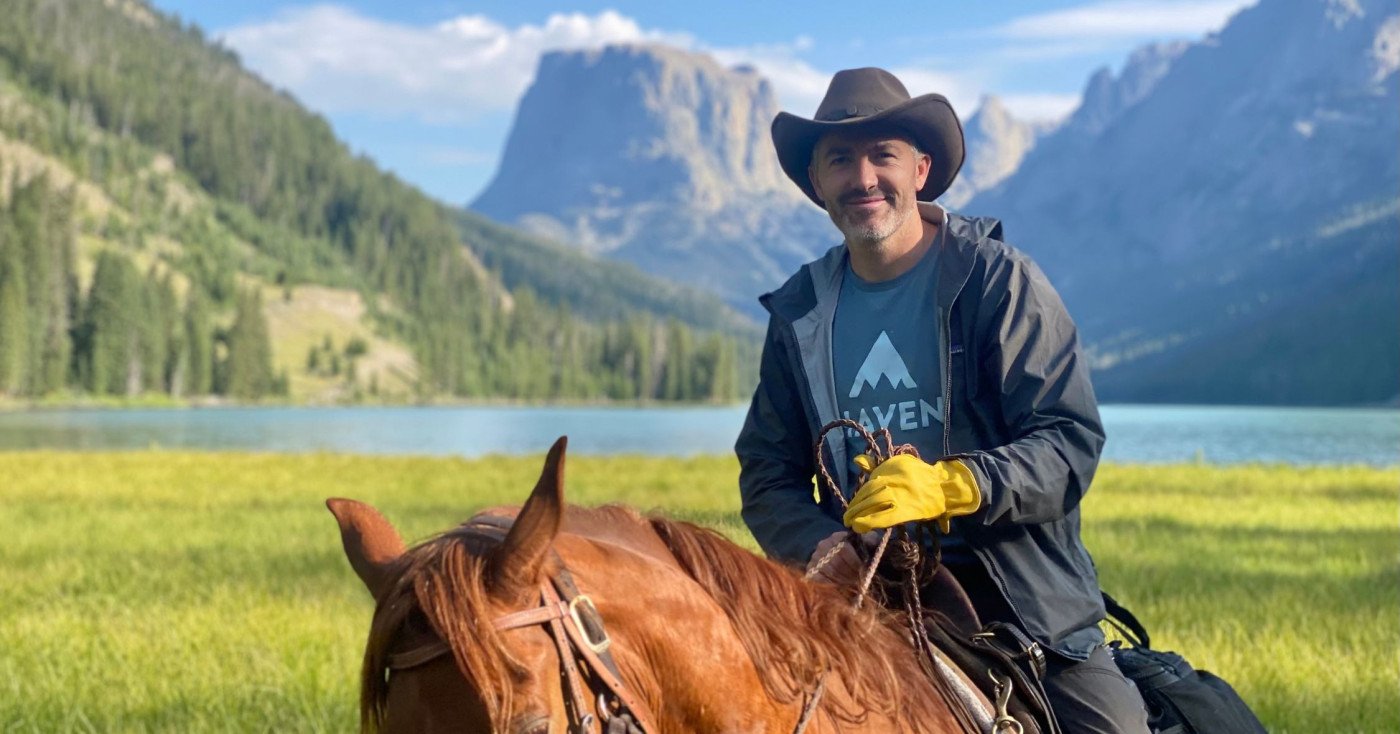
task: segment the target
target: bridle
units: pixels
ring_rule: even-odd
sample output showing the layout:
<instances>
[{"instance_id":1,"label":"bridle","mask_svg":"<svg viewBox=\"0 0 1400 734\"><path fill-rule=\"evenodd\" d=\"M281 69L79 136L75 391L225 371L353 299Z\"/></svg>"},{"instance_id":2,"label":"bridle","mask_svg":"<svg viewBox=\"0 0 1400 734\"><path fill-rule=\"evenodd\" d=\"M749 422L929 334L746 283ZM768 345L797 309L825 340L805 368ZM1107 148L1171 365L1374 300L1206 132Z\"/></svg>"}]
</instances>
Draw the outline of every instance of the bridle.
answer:
<instances>
[{"instance_id":1,"label":"bridle","mask_svg":"<svg viewBox=\"0 0 1400 734\"><path fill-rule=\"evenodd\" d=\"M590 598L579 591L566 567L556 554L555 573L540 583L540 606L503 615L492 622L496 630L505 631L543 625L556 645L569 711L569 734L650 734L658 731L651 711L625 684L609 649L611 641L603 625L603 620ZM390 671L416 668L452 652L446 642L435 640L428 644L388 656L387 666ZM473 519L465 529L473 534L498 542L504 538L512 522L511 518L485 515ZM598 686L604 689L590 700L590 695ZM584 680L591 679L592 687Z\"/></svg>"},{"instance_id":2,"label":"bridle","mask_svg":"<svg viewBox=\"0 0 1400 734\"><path fill-rule=\"evenodd\" d=\"M503 615L492 622L495 630L504 631L544 625L557 649L569 710L569 734L654 734L659 731L653 713L625 684L610 652L611 640L604 627L602 617L590 598L578 590L568 569L555 551L553 574L539 584L540 602L536 607ZM451 647L441 639L388 657L387 667L390 671L416 668L451 653ZM463 531L496 542L503 540L513 522L512 518L482 514L471 520ZM792 733L802 734L811 722L825 690L824 674L813 692L807 695ZM588 695L600 685L604 689L590 700ZM584 680L585 674L595 685L591 689Z\"/></svg>"}]
</instances>

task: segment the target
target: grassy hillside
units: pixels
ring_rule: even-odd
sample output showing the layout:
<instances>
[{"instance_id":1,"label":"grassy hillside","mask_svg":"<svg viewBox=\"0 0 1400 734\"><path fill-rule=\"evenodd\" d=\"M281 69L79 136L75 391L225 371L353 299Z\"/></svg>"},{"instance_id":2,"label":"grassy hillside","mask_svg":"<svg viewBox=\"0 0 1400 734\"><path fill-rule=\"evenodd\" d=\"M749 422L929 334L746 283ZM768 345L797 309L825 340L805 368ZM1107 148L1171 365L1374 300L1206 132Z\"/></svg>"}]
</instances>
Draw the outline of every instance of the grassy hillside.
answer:
<instances>
[{"instance_id":1,"label":"grassy hillside","mask_svg":"<svg viewBox=\"0 0 1400 734\"><path fill-rule=\"evenodd\" d=\"M573 262L565 275L502 264L513 275L506 285L465 244L457 213L349 151L322 119L243 69L235 55L139 0L12 0L0 35L0 398L38 398L67 391L130 396L154 392L180 396L214 394L252 400L277 392L296 401L338 399L376 392L374 382L360 370L321 375L299 330L269 326L276 291L310 322L334 326L332 345L364 342L364 365L395 365L384 395L559 399L731 400L747 390L743 367L756 339L695 295L667 296L675 287ZM358 297L362 307L351 321L343 308L316 311L321 299L296 297L304 286L337 290L336 303ZM261 298L256 318L239 303Z\"/></svg>"},{"instance_id":2,"label":"grassy hillside","mask_svg":"<svg viewBox=\"0 0 1400 734\"><path fill-rule=\"evenodd\" d=\"M540 457L476 460L142 452L118 454L32 453L0 454L6 511L0 514L0 565L5 571L0 617L0 722L7 731L354 731L357 674L371 602L343 558L335 525L321 504L326 496L350 496L375 503L412 540L449 527L483 506L521 501L538 476ZM1396 469L1110 465L1103 468L1085 504L1084 533L1108 588L1141 617L1160 647L1176 650L1234 683L1273 733L1400 731L1394 649L1400 638ZM575 457L569 463L568 498L586 504L618 501L714 526L752 548L738 518L733 458L675 459Z\"/></svg>"}]
</instances>

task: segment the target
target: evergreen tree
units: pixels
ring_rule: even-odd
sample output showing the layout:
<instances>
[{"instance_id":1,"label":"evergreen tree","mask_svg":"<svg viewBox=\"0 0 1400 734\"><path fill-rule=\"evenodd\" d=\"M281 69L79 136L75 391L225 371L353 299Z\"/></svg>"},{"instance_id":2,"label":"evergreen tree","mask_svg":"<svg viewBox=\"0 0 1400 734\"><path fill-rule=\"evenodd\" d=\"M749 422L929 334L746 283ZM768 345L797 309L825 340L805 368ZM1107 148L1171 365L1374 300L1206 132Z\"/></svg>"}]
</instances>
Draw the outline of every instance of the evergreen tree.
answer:
<instances>
[{"instance_id":1,"label":"evergreen tree","mask_svg":"<svg viewBox=\"0 0 1400 734\"><path fill-rule=\"evenodd\" d=\"M39 342L40 358L33 391L38 396L62 389L68 381L72 360L72 331L77 299L78 285L76 270L76 238L74 218L75 201L72 187L53 194L54 203L49 209L51 218L48 229L49 239L43 255L48 260L47 277L40 283L43 290L36 301L42 333Z\"/></svg>"},{"instance_id":2,"label":"evergreen tree","mask_svg":"<svg viewBox=\"0 0 1400 734\"><path fill-rule=\"evenodd\" d=\"M712 402L722 402L732 400L737 397L735 354L732 341L715 336L715 358L713 370L713 380L707 397Z\"/></svg>"},{"instance_id":3,"label":"evergreen tree","mask_svg":"<svg viewBox=\"0 0 1400 734\"><path fill-rule=\"evenodd\" d=\"M21 394L27 381L28 351L29 345L26 288L22 251L11 228L6 220L0 218L0 392L12 395Z\"/></svg>"},{"instance_id":4,"label":"evergreen tree","mask_svg":"<svg viewBox=\"0 0 1400 734\"><path fill-rule=\"evenodd\" d=\"M208 395L213 389L214 335L206 298L198 284L192 282L186 297L183 325L184 335L183 344L184 360L187 366L184 382L185 391L191 395Z\"/></svg>"},{"instance_id":5,"label":"evergreen tree","mask_svg":"<svg viewBox=\"0 0 1400 734\"><path fill-rule=\"evenodd\" d=\"M627 323L627 346L634 356L634 380L636 393L628 397L639 400L647 400L655 395L655 387L653 380L653 362L651 342L651 331L649 323L643 319L633 319Z\"/></svg>"},{"instance_id":6,"label":"evergreen tree","mask_svg":"<svg viewBox=\"0 0 1400 734\"><path fill-rule=\"evenodd\" d=\"M75 229L71 192L57 192L41 177L14 187L0 250L0 316L0 336L0 390L36 394L60 389L72 371L89 391L117 393L159 389L198 395L216 388L266 394L260 363L271 363L252 321L215 338L211 310L244 312L236 283L242 274L288 287L307 281L360 289L378 326L409 345L418 361L421 392L536 398L572 396L626 399L729 399L738 365L751 383L757 360L749 342L672 323L659 329L636 300L601 299L611 307L579 317L559 305L572 290L534 272L575 275L555 262L529 266L529 278L484 272L463 243L463 223L454 213L347 150L324 121L240 70L235 56L153 9L150 24L128 23L111 4L57 0L7 0L0 29L0 75L22 95L25 114L0 113L0 133L53 157L98 186L118 205L95 229L118 248L139 248L193 282L181 326L174 323L171 283L142 278L129 261L100 257L90 292L79 295L74 265ZM168 181L196 181L195 206L174 206ZM171 157L182 178L167 177L150 164L153 150ZM180 242L178 256L154 245L160 236ZM328 344L319 360L324 371L333 353ZM512 268L507 260L486 266Z\"/></svg>"},{"instance_id":7,"label":"evergreen tree","mask_svg":"<svg viewBox=\"0 0 1400 734\"><path fill-rule=\"evenodd\" d=\"M10 208L18 254L14 264L18 266L24 279L25 308L22 318L24 324L23 329L27 343L24 347L24 363L20 380L16 385L16 391L23 394L33 394L37 378L42 368L43 347L46 330L47 311L44 307L51 261L48 257L51 200L49 195L47 175L42 174L13 189Z\"/></svg>"},{"instance_id":8,"label":"evergreen tree","mask_svg":"<svg viewBox=\"0 0 1400 734\"><path fill-rule=\"evenodd\" d=\"M668 326L664 382L664 398L673 401L693 400L691 381L691 369L693 358L693 349L691 345L691 332L675 320L671 320Z\"/></svg>"},{"instance_id":9,"label":"evergreen tree","mask_svg":"<svg viewBox=\"0 0 1400 734\"><path fill-rule=\"evenodd\" d=\"M252 289L239 294L237 300L235 321L228 332L226 366L226 391L228 395L242 399L257 399L273 393L275 375L272 363L272 353L268 327L262 308L262 299L259 291Z\"/></svg>"},{"instance_id":10,"label":"evergreen tree","mask_svg":"<svg viewBox=\"0 0 1400 734\"><path fill-rule=\"evenodd\" d=\"M126 257L110 251L103 251L99 255L81 326L83 351L79 356L83 384L89 391L100 394L133 394L139 390L141 370L140 330L137 320L144 311L138 273Z\"/></svg>"},{"instance_id":11,"label":"evergreen tree","mask_svg":"<svg viewBox=\"0 0 1400 734\"><path fill-rule=\"evenodd\" d=\"M169 375L173 368L172 349L174 342L174 323L176 315L175 298L168 276L162 277L153 268L140 283L142 317L138 323L140 331L140 347L142 370L142 385L146 391L170 392Z\"/></svg>"}]
</instances>

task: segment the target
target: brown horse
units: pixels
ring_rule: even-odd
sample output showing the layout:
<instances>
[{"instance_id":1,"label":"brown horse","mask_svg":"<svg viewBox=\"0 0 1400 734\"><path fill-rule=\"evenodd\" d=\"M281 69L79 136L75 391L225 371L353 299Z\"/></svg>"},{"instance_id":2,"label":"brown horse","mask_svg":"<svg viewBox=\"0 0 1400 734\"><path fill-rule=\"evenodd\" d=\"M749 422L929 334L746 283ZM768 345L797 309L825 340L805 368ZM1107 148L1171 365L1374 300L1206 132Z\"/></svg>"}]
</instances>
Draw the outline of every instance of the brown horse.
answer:
<instances>
[{"instance_id":1,"label":"brown horse","mask_svg":"<svg viewBox=\"0 0 1400 734\"><path fill-rule=\"evenodd\" d=\"M563 506L564 438L550 450L542 476L503 540L462 526L407 550L394 528L371 506L335 498L327 503L339 522L347 558L377 602L364 658L361 689L361 727L368 732L490 732L504 734L560 734L571 731L566 676L561 675L561 651L545 623L500 630L499 620L540 606L540 586L565 566L605 621L612 654L627 689L651 712L655 734L678 732L793 732L809 696L822 684L824 690L806 732L958 732L956 720L919 667L906 635L884 609L855 610L837 587L804 581L797 572L743 550L712 531L614 506L592 509ZM494 510L482 514L511 516L512 510ZM419 657L405 664L394 664L396 657Z\"/></svg>"}]
</instances>

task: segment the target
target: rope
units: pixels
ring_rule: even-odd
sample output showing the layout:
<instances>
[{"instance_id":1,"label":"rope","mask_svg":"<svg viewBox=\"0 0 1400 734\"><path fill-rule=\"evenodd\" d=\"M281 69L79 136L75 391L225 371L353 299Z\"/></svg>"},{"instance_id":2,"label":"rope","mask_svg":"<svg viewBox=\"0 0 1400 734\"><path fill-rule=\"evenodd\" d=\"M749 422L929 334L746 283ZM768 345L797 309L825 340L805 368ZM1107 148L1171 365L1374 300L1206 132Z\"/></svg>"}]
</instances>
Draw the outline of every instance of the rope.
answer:
<instances>
[{"instance_id":1,"label":"rope","mask_svg":"<svg viewBox=\"0 0 1400 734\"><path fill-rule=\"evenodd\" d=\"M810 723L825 690L826 674L825 673L819 678L813 693L807 698L802 711L793 731L793 734L803 734Z\"/></svg>"},{"instance_id":2,"label":"rope","mask_svg":"<svg viewBox=\"0 0 1400 734\"><path fill-rule=\"evenodd\" d=\"M848 428L857 432L867 445L867 452L874 460L872 469L896 455L911 455L921 459L918 449L909 444L893 445L891 433L887 428L882 428L873 433L856 421L849 419L838 419L827 424L821 428L814 450L815 461L821 480L844 509L849 509L849 503L827 468L824 456L827 434L838 428ZM893 528L886 528L863 573L853 605L857 609L862 607L881 561L889 545ZM901 527L899 544L905 556L911 556L914 560L896 565L903 570L914 569L914 575L917 579L920 554L917 545L907 540L907 534ZM811 579L841 551L841 544L837 544L806 572L806 578ZM862 482L869 477L869 472L861 471Z\"/></svg>"},{"instance_id":3,"label":"rope","mask_svg":"<svg viewBox=\"0 0 1400 734\"><path fill-rule=\"evenodd\" d=\"M922 579L942 561L937 535L924 523L917 527L921 534L926 533L933 547L932 567L928 564L919 542L911 537L904 527L885 529L863 573L853 604L854 609L861 608L893 536L897 537L890 563L902 574L901 594L918 662L957 713L957 702L952 698L947 682L938 671L935 647L925 630L920 588ZM858 422L848 419L839 419L822 426L814 450L819 477L844 510L849 510L849 503L827 469L824 455L827 433L838 428L848 428L857 432L867 445L867 452L874 460L871 470L896 455L911 455L922 459L916 448L909 444L894 446L890 432L886 427L872 433ZM825 679L823 675L814 693L807 701L798 723L797 734L804 730L824 689ZM837 543L807 571L806 578L811 579L841 551L843 543ZM977 728L963 720L967 716L959 716L959 722L971 732ZM862 470L860 480L868 480L869 472Z\"/></svg>"},{"instance_id":4,"label":"rope","mask_svg":"<svg viewBox=\"0 0 1400 734\"><path fill-rule=\"evenodd\" d=\"M876 467L893 456L906 454L921 458L916 448L909 444L903 444L897 447L893 445L890 431L886 428L882 428L872 434L862 424L850 419L838 419L827 424L820 430L814 451L815 461L820 477L828 489L845 510L849 508L849 503L828 471L823 454L827 434L838 427L847 428L857 431L867 444L867 451L875 460ZM882 437L884 441L884 450L878 442ZM862 472L863 478L869 474Z\"/></svg>"}]
</instances>

